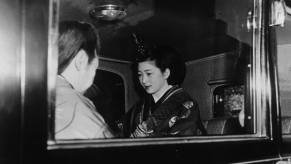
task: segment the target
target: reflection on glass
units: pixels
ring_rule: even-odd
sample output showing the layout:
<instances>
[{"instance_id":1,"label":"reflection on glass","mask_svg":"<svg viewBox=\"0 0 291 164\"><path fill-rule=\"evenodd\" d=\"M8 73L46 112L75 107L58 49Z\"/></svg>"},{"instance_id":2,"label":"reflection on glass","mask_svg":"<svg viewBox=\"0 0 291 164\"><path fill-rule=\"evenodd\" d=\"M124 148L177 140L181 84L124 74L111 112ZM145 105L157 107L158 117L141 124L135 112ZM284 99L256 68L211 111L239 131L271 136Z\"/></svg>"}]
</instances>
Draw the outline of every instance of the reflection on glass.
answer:
<instances>
[{"instance_id":1,"label":"reflection on glass","mask_svg":"<svg viewBox=\"0 0 291 164\"><path fill-rule=\"evenodd\" d=\"M283 45L279 45L278 48L278 64L279 80L280 98L282 126L282 133L285 134L291 134L291 109L290 111L291 105L291 66L290 62L291 58L290 53L291 49L291 45L289 44L285 44Z\"/></svg>"},{"instance_id":2,"label":"reflection on glass","mask_svg":"<svg viewBox=\"0 0 291 164\"><path fill-rule=\"evenodd\" d=\"M243 109L244 111L244 86L222 86L224 87L219 87L215 89L214 94L214 117L238 117L238 115Z\"/></svg>"}]
</instances>

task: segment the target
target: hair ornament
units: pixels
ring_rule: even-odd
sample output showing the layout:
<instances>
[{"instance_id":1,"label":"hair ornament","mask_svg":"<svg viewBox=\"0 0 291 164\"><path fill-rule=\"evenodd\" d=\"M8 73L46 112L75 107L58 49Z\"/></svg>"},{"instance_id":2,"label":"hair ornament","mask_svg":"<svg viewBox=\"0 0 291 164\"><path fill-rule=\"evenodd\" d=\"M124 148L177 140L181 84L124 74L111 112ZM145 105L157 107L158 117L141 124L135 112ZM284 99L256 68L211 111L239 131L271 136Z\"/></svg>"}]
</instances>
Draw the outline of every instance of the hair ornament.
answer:
<instances>
[{"instance_id":1,"label":"hair ornament","mask_svg":"<svg viewBox=\"0 0 291 164\"><path fill-rule=\"evenodd\" d=\"M136 58L138 59L138 58L147 56L148 51L144 41L141 38L141 37L134 33L132 33L133 40L136 47L136 56L137 54Z\"/></svg>"}]
</instances>

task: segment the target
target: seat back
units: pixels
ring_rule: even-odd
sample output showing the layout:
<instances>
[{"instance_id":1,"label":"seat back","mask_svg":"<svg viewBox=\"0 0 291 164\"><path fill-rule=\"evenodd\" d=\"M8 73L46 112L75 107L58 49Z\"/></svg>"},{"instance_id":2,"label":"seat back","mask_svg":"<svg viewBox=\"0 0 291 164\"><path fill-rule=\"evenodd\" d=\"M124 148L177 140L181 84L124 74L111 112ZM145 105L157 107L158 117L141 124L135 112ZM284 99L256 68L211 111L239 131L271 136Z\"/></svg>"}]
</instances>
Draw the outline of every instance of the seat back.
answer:
<instances>
[{"instance_id":1,"label":"seat back","mask_svg":"<svg viewBox=\"0 0 291 164\"><path fill-rule=\"evenodd\" d=\"M214 119L208 120L204 122L204 126L206 130L208 135L222 135L223 133L226 121L226 119L220 118L216 118L218 119Z\"/></svg>"},{"instance_id":2,"label":"seat back","mask_svg":"<svg viewBox=\"0 0 291 164\"><path fill-rule=\"evenodd\" d=\"M208 120L204 122L204 125L207 131L207 134L210 135L225 135L236 134L240 134L244 133L244 131L242 127L241 127L239 123L238 118L213 118L215 119Z\"/></svg>"}]
</instances>

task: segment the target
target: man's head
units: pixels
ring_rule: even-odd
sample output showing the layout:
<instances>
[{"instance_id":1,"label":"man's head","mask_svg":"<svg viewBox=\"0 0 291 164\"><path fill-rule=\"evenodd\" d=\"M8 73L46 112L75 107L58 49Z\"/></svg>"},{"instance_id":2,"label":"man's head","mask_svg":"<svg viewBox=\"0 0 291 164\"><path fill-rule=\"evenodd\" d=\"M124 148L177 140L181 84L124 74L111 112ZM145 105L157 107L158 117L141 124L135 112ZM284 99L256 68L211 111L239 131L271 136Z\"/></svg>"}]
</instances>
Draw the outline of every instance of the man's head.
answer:
<instances>
[{"instance_id":1,"label":"man's head","mask_svg":"<svg viewBox=\"0 0 291 164\"><path fill-rule=\"evenodd\" d=\"M58 64L58 74L64 76L73 86L77 90L81 92L85 91L93 82L95 74L95 71L98 66L98 59L97 55L100 51L99 36L97 32L91 24L74 21L65 21L60 23L59 28L58 51L59 49Z\"/></svg>"}]
</instances>

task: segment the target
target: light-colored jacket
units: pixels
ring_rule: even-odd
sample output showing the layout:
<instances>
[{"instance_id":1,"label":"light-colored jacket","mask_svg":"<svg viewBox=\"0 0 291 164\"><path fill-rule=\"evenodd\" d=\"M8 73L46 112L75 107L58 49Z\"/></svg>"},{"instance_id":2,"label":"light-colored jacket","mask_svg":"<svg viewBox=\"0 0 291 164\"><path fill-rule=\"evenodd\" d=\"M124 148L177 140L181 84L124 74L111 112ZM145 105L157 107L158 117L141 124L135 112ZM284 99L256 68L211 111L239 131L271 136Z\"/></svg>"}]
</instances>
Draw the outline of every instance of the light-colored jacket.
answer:
<instances>
[{"instance_id":1,"label":"light-colored jacket","mask_svg":"<svg viewBox=\"0 0 291 164\"><path fill-rule=\"evenodd\" d=\"M63 77L59 76L57 77L56 92L56 103L55 126L55 139L83 139L106 138L112 138L113 136L108 126L105 122L102 116L96 111L95 107L91 101L73 88Z\"/></svg>"}]
</instances>

